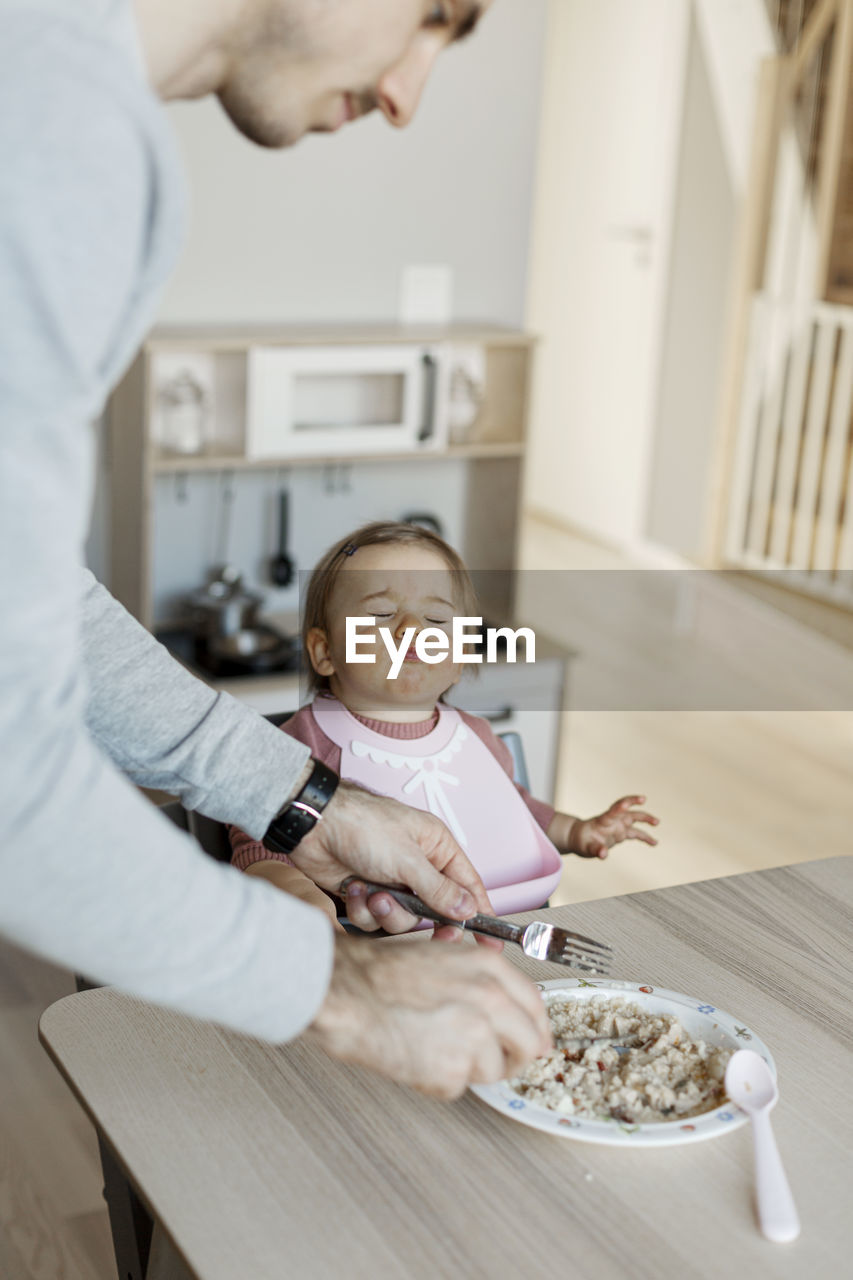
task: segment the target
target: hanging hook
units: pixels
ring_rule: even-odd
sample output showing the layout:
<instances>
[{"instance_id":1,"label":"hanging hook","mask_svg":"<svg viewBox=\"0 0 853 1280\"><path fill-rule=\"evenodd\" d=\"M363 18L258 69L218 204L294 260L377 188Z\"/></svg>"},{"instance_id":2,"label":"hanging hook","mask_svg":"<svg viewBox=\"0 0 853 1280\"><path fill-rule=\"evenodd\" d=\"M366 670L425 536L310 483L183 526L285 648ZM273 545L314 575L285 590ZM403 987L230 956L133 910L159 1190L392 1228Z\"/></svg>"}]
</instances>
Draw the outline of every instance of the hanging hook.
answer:
<instances>
[{"instance_id":1,"label":"hanging hook","mask_svg":"<svg viewBox=\"0 0 853 1280\"><path fill-rule=\"evenodd\" d=\"M220 502L219 519L216 543L216 563L221 566L228 564L228 552L230 545L230 536L235 493L233 471L229 470L222 473L220 488Z\"/></svg>"}]
</instances>

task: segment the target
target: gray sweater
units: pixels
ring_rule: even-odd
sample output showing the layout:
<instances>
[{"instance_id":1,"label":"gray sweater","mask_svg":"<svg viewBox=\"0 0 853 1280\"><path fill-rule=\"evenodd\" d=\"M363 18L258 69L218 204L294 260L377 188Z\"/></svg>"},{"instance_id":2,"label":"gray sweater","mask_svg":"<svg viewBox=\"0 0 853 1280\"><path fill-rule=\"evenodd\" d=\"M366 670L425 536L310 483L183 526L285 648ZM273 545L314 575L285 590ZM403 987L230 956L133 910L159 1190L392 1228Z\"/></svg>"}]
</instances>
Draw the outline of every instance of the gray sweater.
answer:
<instances>
[{"instance_id":1,"label":"gray sweater","mask_svg":"<svg viewBox=\"0 0 853 1280\"><path fill-rule=\"evenodd\" d=\"M270 1039L287 1040L312 1020L328 986L333 948L331 927L323 914L258 881L212 861L140 796L133 783L179 794L186 806L239 825L259 838L294 785L308 752L243 705L190 676L82 567L93 477L93 421L150 324L161 287L174 265L183 234L184 194L177 156L162 108L147 83L128 0L0 0L0 825L0 933L47 958L157 1002Z\"/></svg>"}]
</instances>

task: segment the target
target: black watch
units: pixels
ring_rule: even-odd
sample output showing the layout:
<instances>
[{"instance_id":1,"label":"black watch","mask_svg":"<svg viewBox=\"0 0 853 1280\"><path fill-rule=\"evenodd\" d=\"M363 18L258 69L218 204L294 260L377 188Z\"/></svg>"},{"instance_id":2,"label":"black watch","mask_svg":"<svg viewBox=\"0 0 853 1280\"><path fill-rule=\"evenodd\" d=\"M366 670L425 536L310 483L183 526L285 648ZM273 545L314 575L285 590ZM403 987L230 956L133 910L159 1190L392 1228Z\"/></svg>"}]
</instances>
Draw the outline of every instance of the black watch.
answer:
<instances>
[{"instance_id":1,"label":"black watch","mask_svg":"<svg viewBox=\"0 0 853 1280\"><path fill-rule=\"evenodd\" d=\"M334 794L339 782L339 776L317 760L312 758L313 767L310 777L301 790L271 822L263 839L263 844L272 851L289 854L314 827Z\"/></svg>"}]
</instances>

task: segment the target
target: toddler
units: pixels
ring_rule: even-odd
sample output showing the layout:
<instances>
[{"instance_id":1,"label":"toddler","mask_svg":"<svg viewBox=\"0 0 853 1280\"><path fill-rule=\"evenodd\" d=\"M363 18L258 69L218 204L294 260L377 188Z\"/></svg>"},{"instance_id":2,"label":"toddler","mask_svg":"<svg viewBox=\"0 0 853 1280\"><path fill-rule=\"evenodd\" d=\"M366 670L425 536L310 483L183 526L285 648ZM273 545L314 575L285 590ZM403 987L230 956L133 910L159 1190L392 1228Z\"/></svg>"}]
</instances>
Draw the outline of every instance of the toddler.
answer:
<instances>
[{"instance_id":1,"label":"toddler","mask_svg":"<svg viewBox=\"0 0 853 1280\"><path fill-rule=\"evenodd\" d=\"M312 755L349 780L435 814L445 822L481 876L497 915L541 908L556 887L561 873L561 854L604 858L611 846L630 838L654 845L658 842L639 823L657 826L658 818L635 808L645 802L642 796L624 796L599 816L584 820L556 811L513 782L511 753L485 720L447 705L442 699L462 674L450 651L434 664L421 661L413 645L418 632L428 628L450 633L454 615L478 616L470 575L457 553L435 534L415 525L379 522L366 525L331 548L315 568L306 591L302 633L315 699L282 725L282 730L308 745ZM286 855L273 853L238 829L231 828L232 864L322 908L336 920L335 901L290 863ZM396 678L389 678L393 660L381 639L361 622L359 654L375 656L375 661L346 662L346 619L368 617L390 632L399 651L407 629L415 628Z\"/></svg>"}]
</instances>

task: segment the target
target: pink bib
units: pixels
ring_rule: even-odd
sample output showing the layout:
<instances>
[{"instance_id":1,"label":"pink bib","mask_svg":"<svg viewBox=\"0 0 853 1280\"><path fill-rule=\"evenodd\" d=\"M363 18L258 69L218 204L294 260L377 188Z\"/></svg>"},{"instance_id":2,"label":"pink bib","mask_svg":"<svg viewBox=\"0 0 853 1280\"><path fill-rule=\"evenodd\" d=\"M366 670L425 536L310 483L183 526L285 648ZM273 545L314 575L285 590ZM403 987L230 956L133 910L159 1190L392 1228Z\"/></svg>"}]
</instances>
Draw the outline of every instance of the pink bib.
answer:
<instances>
[{"instance_id":1,"label":"pink bib","mask_svg":"<svg viewBox=\"0 0 853 1280\"><path fill-rule=\"evenodd\" d=\"M484 882L496 914L505 915L542 907L561 879L560 854L535 821L508 775L476 734L469 730L456 709L439 703L438 725L424 737L411 740L391 739L364 726L335 697L317 697L310 708L318 726L341 750L340 775L385 796L430 812L442 819L465 851Z\"/></svg>"}]
</instances>

